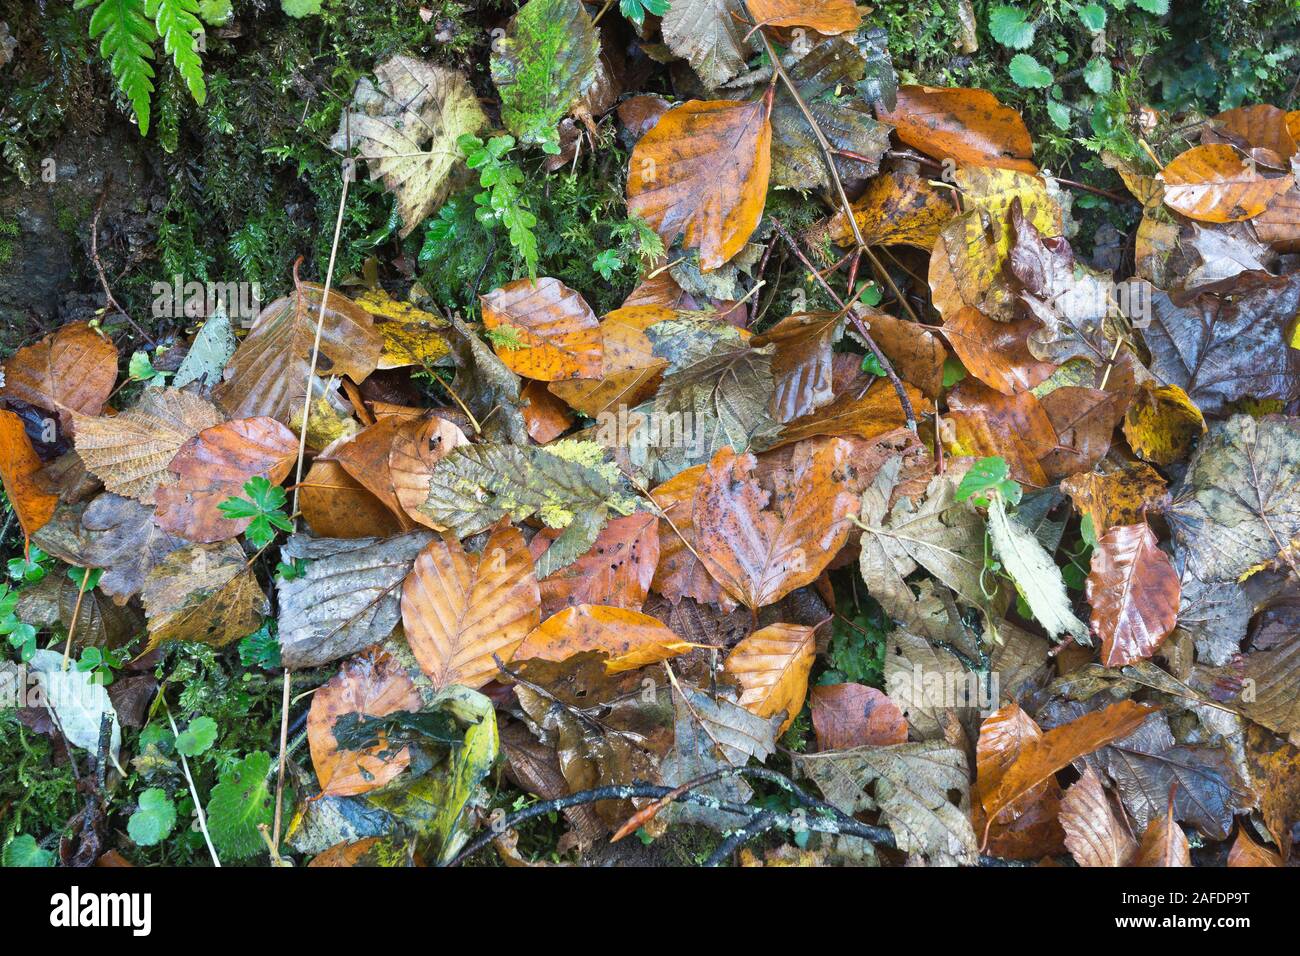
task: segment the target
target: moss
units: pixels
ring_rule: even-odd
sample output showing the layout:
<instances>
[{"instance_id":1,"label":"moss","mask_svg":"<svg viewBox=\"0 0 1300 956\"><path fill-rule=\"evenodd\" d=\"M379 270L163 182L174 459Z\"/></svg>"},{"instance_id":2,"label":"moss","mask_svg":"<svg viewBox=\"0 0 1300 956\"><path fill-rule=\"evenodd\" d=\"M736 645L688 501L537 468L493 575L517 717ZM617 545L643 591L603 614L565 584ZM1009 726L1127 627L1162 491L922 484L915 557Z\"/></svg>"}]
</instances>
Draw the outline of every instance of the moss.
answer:
<instances>
[{"instance_id":1,"label":"moss","mask_svg":"<svg viewBox=\"0 0 1300 956\"><path fill-rule=\"evenodd\" d=\"M15 249L15 241L21 232L16 219L5 217L0 217L0 268L7 264L13 256Z\"/></svg>"},{"instance_id":2,"label":"moss","mask_svg":"<svg viewBox=\"0 0 1300 956\"><path fill-rule=\"evenodd\" d=\"M8 835L23 832L35 835L38 840L53 832L61 832L79 804L71 768L66 761L56 761L53 746L49 739L26 728L20 723L13 709L0 711L0 766L6 769L0 776L0 842Z\"/></svg>"}]
</instances>

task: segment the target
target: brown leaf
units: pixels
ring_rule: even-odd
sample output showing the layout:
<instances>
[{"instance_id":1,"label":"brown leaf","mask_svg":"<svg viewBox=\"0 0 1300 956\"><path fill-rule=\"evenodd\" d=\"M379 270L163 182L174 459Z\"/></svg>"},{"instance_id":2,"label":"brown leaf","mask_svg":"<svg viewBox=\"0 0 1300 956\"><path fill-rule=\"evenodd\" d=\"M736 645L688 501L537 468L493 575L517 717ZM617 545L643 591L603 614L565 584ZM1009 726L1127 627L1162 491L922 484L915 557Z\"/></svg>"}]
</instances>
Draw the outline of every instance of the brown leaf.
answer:
<instances>
[{"instance_id":1,"label":"brown leaf","mask_svg":"<svg viewBox=\"0 0 1300 956\"><path fill-rule=\"evenodd\" d=\"M409 518L427 527L442 530L419 508L428 498L433 467L455 448L469 444L469 440L457 425L444 419L432 416L418 419L419 427L399 430L390 449L387 465L388 472L398 504Z\"/></svg>"},{"instance_id":2,"label":"brown leaf","mask_svg":"<svg viewBox=\"0 0 1300 956\"><path fill-rule=\"evenodd\" d=\"M653 395L667 362L654 354L652 344L645 331L650 325L676 317L674 308L653 304L627 305L608 314L600 324L603 353L599 378L551 382L546 388L577 411L594 418L622 406L631 408ZM672 281L666 272L660 277Z\"/></svg>"},{"instance_id":3,"label":"brown leaf","mask_svg":"<svg viewBox=\"0 0 1300 956\"><path fill-rule=\"evenodd\" d=\"M947 353L937 336L918 323L899 319L874 309L862 308L860 311L874 340L893 366L901 379L920 390L927 398L938 399L943 387L943 368Z\"/></svg>"},{"instance_id":4,"label":"brown leaf","mask_svg":"<svg viewBox=\"0 0 1300 956\"><path fill-rule=\"evenodd\" d=\"M1250 867L1261 867L1272 868L1285 866L1282 860L1277 853L1260 845L1246 835L1244 826L1238 834L1230 850L1226 865L1231 868Z\"/></svg>"},{"instance_id":5,"label":"brown leaf","mask_svg":"<svg viewBox=\"0 0 1300 956\"><path fill-rule=\"evenodd\" d=\"M1128 395L1121 391L1072 386L1064 386L1047 393L1041 400L1041 404L1057 436L1057 446L1040 457L1040 463L1048 479L1060 479L1092 468L1109 450L1114 429L1124 415Z\"/></svg>"},{"instance_id":6,"label":"brown leaf","mask_svg":"<svg viewBox=\"0 0 1300 956\"><path fill-rule=\"evenodd\" d=\"M725 610L737 606L701 561L696 550L694 520L694 502L699 483L707 469L707 465L697 465L683 471L650 491L650 498L663 512L659 530L660 557L650 586L676 605L684 598L690 598L703 604L719 604Z\"/></svg>"},{"instance_id":7,"label":"brown leaf","mask_svg":"<svg viewBox=\"0 0 1300 956\"><path fill-rule=\"evenodd\" d=\"M146 574L141 596L147 613L151 649L169 641L201 642L214 647L222 647L257 630L270 606L239 544L227 541L216 544L196 544L170 553Z\"/></svg>"},{"instance_id":8,"label":"brown leaf","mask_svg":"<svg viewBox=\"0 0 1300 956\"><path fill-rule=\"evenodd\" d=\"M714 456L697 490L693 513L697 553L715 579L736 599L753 610L776 601L789 592L814 581L843 545L850 527L848 517L856 510L857 500L843 489L841 481L851 447L847 442L835 441L822 446L815 454L810 445L798 448L789 472L775 476L770 489L761 487L753 478L756 461L750 453L738 457L727 447Z\"/></svg>"},{"instance_id":9,"label":"brown leaf","mask_svg":"<svg viewBox=\"0 0 1300 956\"><path fill-rule=\"evenodd\" d=\"M152 509L136 501L105 492L90 502L81 518L84 545L81 556L87 566L105 569L98 587L121 605L141 590L148 573L170 553L189 544L185 540L167 533L154 522Z\"/></svg>"},{"instance_id":10,"label":"brown leaf","mask_svg":"<svg viewBox=\"0 0 1300 956\"><path fill-rule=\"evenodd\" d=\"M233 418L270 417L288 425L295 414L302 414L312 353L325 290L315 283L296 283L294 294L273 301L259 313L247 338L239 346L225 369L225 380L213 393L218 404ZM346 375L358 384L376 369L383 347L383 338L375 329L372 315L336 291L330 291L324 314L316 373L322 377Z\"/></svg>"},{"instance_id":11,"label":"brown leaf","mask_svg":"<svg viewBox=\"0 0 1300 956\"><path fill-rule=\"evenodd\" d=\"M1059 819L1065 835L1063 841L1080 867L1126 867L1137 849L1137 844L1124 821L1122 810L1117 809L1109 797L1096 771L1088 766L1080 779L1067 790L1061 802Z\"/></svg>"},{"instance_id":12,"label":"brown leaf","mask_svg":"<svg viewBox=\"0 0 1300 956\"><path fill-rule=\"evenodd\" d=\"M880 690L854 683L813 686L810 699L811 716L819 751L843 750L861 746L888 746L907 742L907 723L897 705Z\"/></svg>"},{"instance_id":13,"label":"brown leaf","mask_svg":"<svg viewBox=\"0 0 1300 956\"><path fill-rule=\"evenodd\" d=\"M952 438L944 437L951 454L978 457L1002 457L1007 461L1012 479L1041 488L1049 483L1040 460L1057 449L1058 440L1050 418L1040 402L1030 391L1009 396L996 392L977 380L967 378L951 390L947 398L948 413L944 418L944 425L952 430Z\"/></svg>"},{"instance_id":14,"label":"brown leaf","mask_svg":"<svg viewBox=\"0 0 1300 956\"><path fill-rule=\"evenodd\" d=\"M495 353L510 370L524 377L547 382L578 378L583 379L598 378L602 373L603 348L599 322L581 295L554 278L544 277L536 280L519 279L480 297L484 324L487 329L513 335L516 345L494 340Z\"/></svg>"},{"instance_id":15,"label":"brown leaf","mask_svg":"<svg viewBox=\"0 0 1300 956\"><path fill-rule=\"evenodd\" d=\"M1093 555L1086 588L1087 598L1092 607L1091 626L1094 635L1102 641L1101 660L1105 666L1117 668L1152 656L1175 626L1181 590L1179 578L1168 555L1159 549L1156 535L1143 523L1113 526L1099 540Z\"/></svg>"},{"instance_id":16,"label":"brown leaf","mask_svg":"<svg viewBox=\"0 0 1300 956\"><path fill-rule=\"evenodd\" d=\"M131 409L111 417L76 416L76 448L85 466L101 480L108 491L154 505L156 488L176 481L167 468L181 447L201 431L221 423L223 417L211 403L190 393L171 388L145 390L140 399Z\"/></svg>"},{"instance_id":17,"label":"brown leaf","mask_svg":"<svg viewBox=\"0 0 1300 956\"><path fill-rule=\"evenodd\" d=\"M251 519L228 519L219 511L219 504L231 496L243 497L243 483L255 476L264 476L273 484L279 484L288 474L296 459L298 448L297 437L287 428L270 417L232 420L202 431L182 446L168 467L179 479L176 484L157 488L156 519L159 525L171 533L195 542L213 542L235 537L243 532Z\"/></svg>"},{"instance_id":18,"label":"brown leaf","mask_svg":"<svg viewBox=\"0 0 1300 956\"><path fill-rule=\"evenodd\" d=\"M748 0L747 7L759 26L786 27L807 27L825 35L833 35L856 30L862 19L861 13L852 0L817 0L813 3L806 0Z\"/></svg>"},{"instance_id":19,"label":"brown leaf","mask_svg":"<svg viewBox=\"0 0 1300 956\"><path fill-rule=\"evenodd\" d=\"M82 321L62 326L35 344L20 349L4 363L0 398L17 399L56 413L64 427L72 427L72 414L98 415L112 392L117 376L118 352L112 342Z\"/></svg>"},{"instance_id":20,"label":"brown leaf","mask_svg":"<svg viewBox=\"0 0 1300 956\"><path fill-rule=\"evenodd\" d=\"M941 330L963 364L970 373L992 388L1006 395L1029 390L1047 379L1057 367L1051 363L1038 361L1029 350L1027 343L1030 334L1039 328L1039 323L1028 318L1007 322L994 321L975 308L963 305L955 314L947 318Z\"/></svg>"},{"instance_id":21,"label":"brown leaf","mask_svg":"<svg viewBox=\"0 0 1300 956\"><path fill-rule=\"evenodd\" d=\"M1155 708L1124 700L1098 711L1088 713L1071 722L1049 730L1040 737L1026 743L1015 761L1005 772L998 785L982 796L981 803L987 815L993 819L1019 797L1075 760L1135 730Z\"/></svg>"},{"instance_id":22,"label":"brown leaf","mask_svg":"<svg viewBox=\"0 0 1300 956\"><path fill-rule=\"evenodd\" d=\"M601 603L606 605L640 610L645 600L660 557L659 519L647 511L611 519L600 532L591 548L575 561L540 581L543 614L550 615L567 606ZM535 561L562 532L558 529L544 528L529 541L529 550Z\"/></svg>"},{"instance_id":23,"label":"brown leaf","mask_svg":"<svg viewBox=\"0 0 1300 956\"><path fill-rule=\"evenodd\" d=\"M1064 835L1058 819L1061 807L1061 788L1051 775L1028 789L990 821L979 820L983 810L978 804L999 786L1007 772L1026 748L1043 737L1043 733L1036 723L1013 701L986 717L981 725L977 748L977 769L974 793L976 797L975 824L978 829L986 825L988 851L994 855L1015 859L1033 859L1059 852L1063 845Z\"/></svg>"},{"instance_id":24,"label":"brown leaf","mask_svg":"<svg viewBox=\"0 0 1300 956\"><path fill-rule=\"evenodd\" d=\"M1287 125L1287 113L1268 103L1235 108L1219 114L1213 118L1217 128L1207 132L1207 142L1216 142L1225 139L1221 134L1225 132L1245 145L1251 147L1268 150L1279 163L1286 163L1295 153L1298 145Z\"/></svg>"},{"instance_id":25,"label":"brown leaf","mask_svg":"<svg viewBox=\"0 0 1300 956\"><path fill-rule=\"evenodd\" d=\"M690 650L690 646L658 620L635 610L591 604L585 604L567 608L549 617L533 630L515 650L515 661L536 660L562 662L588 652L604 653L606 673L612 674L638 669L646 665L670 658Z\"/></svg>"},{"instance_id":26,"label":"brown leaf","mask_svg":"<svg viewBox=\"0 0 1300 956\"><path fill-rule=\"evenodd\" d=\"M374 536L384 537L402 532L401 523L391 509L348 473L338 461L317 458L298 487L300 511L308 526L317 537L349 539Z\"/></svg>"},{"instance_id":27,"label":"brown leaf","mask_svg":"<svg viewBox=\"0 0 1300 956\"><path fill-rule=\"evenodd\" d=\"M1025 124L1016 111L1000 103L991 92L976 89L903 86L898 89L897 103L893 111L878 110L879 119L895 125L900 140L924 153L942 159L950 158L963 165L990 166L1035 173L1037 169L1031 161L1033 143Z\"/></svg>"},{"instance_id":28,"label":"brown leaf","mask_svg":"<svg viewBox=\"0 0 1300 956\"><path fill-rule=\"evenodd\" d=\"M1142 462L1114 463L1104 458L1093 471L1074 475L1061 482L1061 490L1070 496L1076 510L1092 519L1095 534L1100 537L1113 526L1136 524L1144 520L1149 512L1158 512L1169 499L1165 480L1154 468Z\"/></svg>"},{"instance_id":29,"label":"brown leaf","mask_svg":"<svg viewBox=\"0 0 1300 956\"><path fill-rule=\"evenodd\" d=\"M1134 867L1192 867L1188 841L1185 833L1174 819L1173 798L1171 794L1166 815L1154 817L1150 822L1130 865Z\"/></svg>"},{"instance_id":30,"label":"brown leaf","mask_svg":"<svg viewBox=\"0 0 1300 956\"><path fill-rule=\"evenodd\" d=\"M742 250L763 214L771 167L769 106L761 99L746 103L731 101L689 101L669 110L636 144L631 158L627 185L628 211L647 221L670 247L680 235L685 249L699 249L701 269L715 270Z\"/></svg>"},{"instance_id":31,"label":"brown leaf","mask_svg":"<svg viewBox=\"0 0 1300 956\"><path fill-rule=\"evenodd\" d=\"M521 409L529 437L539 444L545 445L557 438L571 427L575 418L565 403L548 390L546 383L530 380L521 393L522 404Z\"/></svg>"},{"instance_id":32,"label":"brown leaf","mask_svg":"<svg viewBox=\"0 0 1300 956\"><path fill-rule=\"evenodd\" d=\"M315 692L308 715L307 730L312 762L323 796L353 796L381 788L399 776L409 766L410 754L408 746L392 753L382 730L378 742L364 751L341 750L333 732L334 724L344 715L381 716L398 711L417 711L423 706L418 690L399 663L384 651L360 655L346 662L338 674Z\"/></svg>"},{"instance_id":33,"label":"brown leaf","mask_svg":"<svg viewBox=\"0 0 1300 956\"><path fill-rule=\"evenodd\" d=\"M906 426L906 416L892 384L886 379L878 378L868 384L863 376L856 388L851 387L837 393L835 399L812 414L795 419L784 426L774 448L816 436L837 436L874 439ZM918 417L933 411L933 404L910 385L903 386Z\"/></svg>"},{"instance_id":34,"label":"brown leaf","mask_svg":"<svg viewBox=\"0 0 1300 956\"><path fill-rule=\"evenodd\" d=\"M399 502L389 467L390 456L400 437L409 446L423 430L425 423L418 419L401 419L392 415L364 428L350 439L327 450L323 456L337 461L349 475L363 486L389 510L403 531L413 529L416 524Z\"/></svg>"},{"instance_id":35,"label":"brown leaf","mask_svg":"<svg viewBox=\"0 0 1300 956\"><path fill-rule=\"evenodd\" d=\"M870 180L862 194L852 205L859 230L868 245L911 245L930 252L943 228L957 212L944 191L931 186L927 178L910 169L895 169L883 172ZM829 224L829 234L832 240L842 246L853 245L856 240L842 210L834 215Z\"/></svg>"},{"instance_id":36,"label":"brown leaf","mask_svg":"<svg viewBox=\"0 0 1300 956\"><path fill-rule=\"evenodd\" d=\"M1260 813L1284 861L1290 861L1293 831L1300 818L1300 749L1287 742L1278 742L1271 734L1252 724L1246 734L1246 755L1254 789L1258 797Z\"/></svg>"},{"instance_id":37,"label":"brown leaf","mask_svg":"<svg viewBox=\"0 0 1300 956\"><path fill-rule=\"evenodd\" d=\"M775 345L771 366L775 387L772 404L779 420L784 423L810 414L833 400L832 375L832 347L843 333L844 319L834 314L796 314L783 319L762 335L754 338L751 343L756 347Z\"/></svg>"},{"instance_id":38,"label":"brown leaf","mask_svg":"<svg viewBox=\"0 0 1300 956\"><path fill-rule=\"evenodd\" d=\"M1184 216L1201 221L1221 223L1246 220L1258 215L1266 209L1272 200L1289 190L1295 182L1293 175L1267 177L1243 159L1238 150L1222 143L1194 147L1184 152L1167 164L1158 177L1165 184L1164 203Z\"/></svg>"},{"instance_id":39,"label":"brown leaf","mask_svg":"<svg viewBox=\"0 0 1300 956\"><path fill-rule=\"evenodd\" d=\"M541 619L539 590L526 544L518 529L505 527L493 531L479 557L468 556L456 539L448 537L431 541L417 558L402 587L401 606L402 621L411 649L422 669L439 688L456 682L476 690L500 674L493 655L507 662Z\"/></svg>"},{"instance_id":40,"label":"brown leaf","mask_svg":"<svg viewBox=\"0 0 1300 956\"><path fill-rule=\"evenodd\" d=\"M777 732L778 736L786 731L802 709L808 688L808 680L815 655L814 631L811 627L779 623L762 628L740 641L732 650L725 661L724 670L736 680L742 690L738 703L758 717L771 717L784 713L784 721Z\"/></svg>"},{"instance_id":41,"label":"brown leaf","mask_svg":"<svg viewBox=\"0 0 1300 956\"><path fill-rule=\"evenodd\" d=\"M13 507L24 533L29 537L47 524L59 503L59 496L47 493L37 484L36 477L43 466L19 417L10 411L0 409L0 475L6 496Z\"/></svg>"}]
</instances>

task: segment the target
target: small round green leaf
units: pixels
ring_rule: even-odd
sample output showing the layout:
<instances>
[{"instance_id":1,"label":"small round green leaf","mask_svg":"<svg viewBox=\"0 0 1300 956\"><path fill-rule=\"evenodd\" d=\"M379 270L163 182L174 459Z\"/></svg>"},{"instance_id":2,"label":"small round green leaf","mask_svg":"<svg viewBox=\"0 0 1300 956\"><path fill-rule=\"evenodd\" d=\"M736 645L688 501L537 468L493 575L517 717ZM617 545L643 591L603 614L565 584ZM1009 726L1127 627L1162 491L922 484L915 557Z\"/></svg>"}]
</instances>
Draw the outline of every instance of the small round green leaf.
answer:
<instances>
[{"instance_id":1,"label":"small round green leaf","mask_svg":"<svg viewBox=\"0 0 1300 956\"><path fill-rule=\"evenodd\" d=\"M141 794L138 807L129 820L127 828L129 836L138 846L152 846L158 844L170 834L176 822L176 811L174 803L164 790L157 788L150 788Z\"/></svg>"},{"instance_id":2,"label":"small round green leaf","mask_svg":"<svg viewBox=\"0 0 1300 956\"><path fill-rule=\"evenodd\" d=\"M1053 81L1051 72L1040 64L1031 54L1019 53L1012 59L1009 68L1011 78L1019 86L1029 88L1044 88L1051 85Z\"/></svg>"}]
</instances>

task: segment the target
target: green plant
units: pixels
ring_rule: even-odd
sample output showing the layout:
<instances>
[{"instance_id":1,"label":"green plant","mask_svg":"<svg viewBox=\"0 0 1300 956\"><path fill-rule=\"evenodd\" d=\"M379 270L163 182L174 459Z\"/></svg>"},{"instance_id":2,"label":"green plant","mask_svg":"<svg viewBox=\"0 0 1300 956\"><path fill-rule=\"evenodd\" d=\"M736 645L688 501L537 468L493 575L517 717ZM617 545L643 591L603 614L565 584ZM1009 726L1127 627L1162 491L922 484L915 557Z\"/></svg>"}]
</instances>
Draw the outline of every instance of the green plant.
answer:
<instances>
[{"instance_id":1,"label":"green plant","mask_svg":"<svg viewBox=\"0 0 1300 956\"><path fill-rule=\"evenodd\" d=\"M219 509L223 516L232 520L251 519L244 533L247 540L257 548L265 548L275 538L277 529L291 533L294 527L282 510L286 501L286 494L283 488L271 484L265 477L255 476L244 484L243 489L248 498L231 497L220 503Z\"/></svg>"},{"instance_id":2,"label":"green plant","mask_svg":"<svg viewBox=\"0 0 1300 956\"><path fill-rule=\"evenodd\" d=\"M883 680L886 645L885 637L889 629L889 623L881 608L873 601L868 599L856 608L851 601L844 603L832 620L832 628L827 659L830 667L818 677L818 683L823 685L848 682L879 686Z\"/></svg>"},{"instance_id":3,"label":"green plant","mask_svg":"<svg viewBox=\"0 0 1300 956\"><path fill-rule=\"evenodd\" d=\"M639 27L644 22L644 18L647 13L662 17L667 11L669 7L669 0L619 0L620 11L624 17Z\"/></svg>"},{"instance_id":4,"label":"green plant","mask_svg":"<svg viewBox=\"0 0 1300 956\"><path fill-rule=\"evenodd\" d=\"M219 784L212 789L207 809L209 829L214 843L221 855L241 860L253 855L264 847L257 825L271 822L269 775L271 764L270 756L265 752L259 751L249 755L221 776Z\"/></svg>"},{"instance_id":5,"label":"green plant","mask_svg":"<svg viewBox=\"0 0 1300 956\"><path fill-rule=\"evenodd\" d=\"M197 757L208 751L215 743L217 736L217 724L211 717L201 716L191 720L187 727L175 739L176 750L187 757Z\"/></svg>"},{"instance_id":6,"label":"green plant","mask_svg":"<svg viewBox=\"0 0 1300 956\"><path fill-rule=\"evenodd\" d=\"M135 351L128 363L128 380L143 382L148 387L162 387L166 382L166 378L173 373L155 369L147 352L141 351Z\"/></svg>"},{"instance_id":7,"label":"green plant","mask_svg":"<svg viewBox=\"0 0 1300 956\"><path fill-rule=\"evenodd\" d=\"M510 244L522 258L530 277L536 278L538 261L537 239L533 231L538 217L530 210L522 189L525 179L522 168L505 157L515 146L514 137L507 135L495 136L485 143L476 136L464 135L459 138L458 146L466 156L467 167L480 170L479 185L486 188L474 197L476 219L488 226L498 223L506 227ZM429 228L426 241L444 242L448 237L441 215Z\"/></svg>"},{"instance_id":8,"label":"green plant","mask_svg":"<svg viewBox=\"0 0 1300 956\"><path fill-rule=\"evenodd\" d=\"M195 101L201 106L207 99L202 64L194 34L203 30L197 15L199 8L197 0L74 0L74 10L81 11L95 4L89 25L90 38L100 38L100 55L109 60L110 68L119 88L131 104L142 135L147 135L150 123L150 106L155 72L149 61L154 58L153 44L161 35L165 52L172 57L174 65Z\"/></svg>"},{"instance_id":9,"label":"green plant","mask_svg":"<svg viewBox=\"0 0 1300 956\"><path fill-rule=\"evenodd\" d=\"M114 682L113 670L119 669L126 663L127 655L123 652L91 646L83 649L76 663L77 671L92 672L99 680L103 687L110 685Z\"/></svg>"},{"instance_id":10,"label":"green plant","mask_svg":"<svg viewBox=\"0 0 1300 956\"><path fill-rule=\"evenodd\" d=\"M0 584L0 633L6 636L9 643L18 652L20 660L25 663L31 659L37 650L36 641L36 630L32 625L17 618L15 611L20 595L19 591L10 588L8 584Z\"/></svg>"},{"instance_id":11,"label":"green plant","mask_svg":"<svg viewBox=\"0 0 1300 956\"><path fill-rule=\"evenodd\" d=\"M130 837L139 846L152 846L162 842L173 830L177 815L175 804L162 788L151 788L144 791L140 796L137 807L128 821L127 830Z\"/></svg>"},{"instance_id":12,"label":"green plant","mask_svg":"<svg viewBox=\"0 0 1300 956\"><path fill-rule=\"evenodd\" d=\"M241 663L246 667L268 670L281 667L280 644L273 619L267 619L258 631L242 639L237 646Z\"/></svg>"},{"instance_id":13,"label":"green plant","mask_svg":"<svg viewBox=\"0 0 1300 956\"><path fill-rule=\"evenodd\" d=\"M1019 483L1009 477L1009 466L1003 457L986 457L978 460L972 465L963 477L956 490L955 497L957 501L969 501L978 507L987 507L991 494L995 493L999 495L1010 505L1018 504L1022 496L1022 489Z\"/></svg>"},{"instance_id":14,"label":"green plant","mask_svg":"<svg viewBox=\"0 0 1300 956\"><path fill-rule=\"evenodd\" d=\"M35 867L51 867L55 865L54 855L51 851L41 848L33 836L26 834L17 834L7 841L0 856L0 866L28 868Z\"/></svg>"}]
</instances>

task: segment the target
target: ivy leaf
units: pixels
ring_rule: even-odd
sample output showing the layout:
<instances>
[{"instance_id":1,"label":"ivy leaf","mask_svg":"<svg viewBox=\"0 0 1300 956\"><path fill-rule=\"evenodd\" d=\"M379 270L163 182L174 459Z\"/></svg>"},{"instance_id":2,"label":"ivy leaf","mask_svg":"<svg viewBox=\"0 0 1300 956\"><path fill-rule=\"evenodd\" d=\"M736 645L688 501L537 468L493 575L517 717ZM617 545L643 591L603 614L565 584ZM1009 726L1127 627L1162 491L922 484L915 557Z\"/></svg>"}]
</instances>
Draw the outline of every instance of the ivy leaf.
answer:
<instances>
[{"instance_id":1,"label":"ivy leaf","mask_svg":"<svg viewBox=\"0 0 1300 956\"><path fill-rule=\"evenodd\" d=\"M176 750L188 757L196 757L210 749L216 741L217 733L217 724L212 718L205 716L200 716L191 721L185 730L176 737Z\"/></svg>"},{"instance_id":2,"label":"ivy leaf","mask_svg":"<svg viewBox=\"0 0 1300 956\"><path fill-rule=\"evenodd\" d=\"M1018 86L1038 89L1045 88L1051 85L1053 81L1051 72L1040 64L1031 54L1019 53L1011 61L1009 69L1011 78Z\"/></svg>"},{"instance_id":3,"label":"ivy leaf","mask_svg":"<svg viewBox=\"0 0 1300 956\"><path fill-rule=\"evenodd\" d=\"M176 809L174 803L162 788L149 788L141 794L137 808L128 821L127 829L130 837L138 845L144 847L157 845L171 833L176 821Z\"/></svg>"},{"instance_id":4,"label":"ivy leaf","mask_svg":"<svg viewBox=\"0 0 1300 956\"><path fill-rule=\"evenodd\" d=\"M271 758L266 752L258 751L249 755L224 774L212 791L207 809L209 832L220 856L243 860L265 848L257 825L271 823L272 815L269 781Z\"/></svg>"},{"instance_id":5,"label":"ivy leaf","mask_svg":"<svg viewBox=\"0 0 1300 956\"><path fill-rule=\"evenodd\" d=\"M998 6L991 10L989 16L989 30L996 41L1003 46L1018 50L1028 49L1033 42L1036 30L1035 24L1028 22L1024 11L1010 6Z\"/></svg>"},{"instance_id":6,"label":"ivy leaf","mask_svg":"<svg viewBox=\"0 0 1300 956\"><path fill-rule=\"evenodd\" d=\"M523 142L541 145L546 153L559 154L558 124L596 80L600 44L590 18L580 0L530 0L518 12L503 37L494 42L491 60L491 74L502 100L502 123Z\"/></svg>"}]
</instances>

